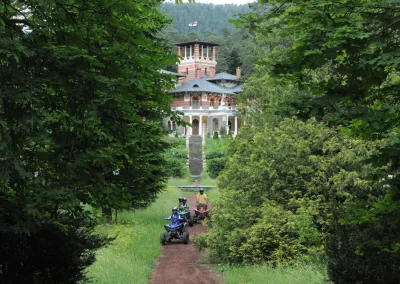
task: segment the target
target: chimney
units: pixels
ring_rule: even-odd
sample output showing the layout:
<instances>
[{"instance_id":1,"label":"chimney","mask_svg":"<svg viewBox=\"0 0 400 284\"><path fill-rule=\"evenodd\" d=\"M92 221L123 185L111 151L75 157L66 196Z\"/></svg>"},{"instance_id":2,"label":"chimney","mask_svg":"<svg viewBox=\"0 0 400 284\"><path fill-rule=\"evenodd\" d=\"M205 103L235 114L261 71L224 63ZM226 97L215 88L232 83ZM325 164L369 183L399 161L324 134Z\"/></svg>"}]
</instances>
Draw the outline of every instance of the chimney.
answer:
<instances>
[{"instance_id":1,"label":"chimney","mask_svg":"<svg viewBox=\"0 0 400 284\"><path fill-rule=\"evenodd\" d=\"M194 56L196 59L199 58L200 55L199 44L194 44Z\"/></svg>"},{"instance_id":2,"label":"chimney","mask_svg":"<svg viewBox=\"0 0 400 284\"><path fill-rule=\"evenodd\" d=\"M216 48L214 45L212 48L212 61L215 62L216 60Z\"/></svg>"},{"instance_id":3,"label":"chimney","mask_svg":"<svg viewBox=\"0 0 400 284\"><path fill-rule=\"evenodd\" d=\"M215 76L215 67L213 66L211 67L210 68L210 78L214 78Z\"/></svg>"},{"instance_id":4,"label":"chimney","mask_svg":"<svg viewBox=\"0 0 400 284\"><path fill-rule=\"evenodd\" d=\"M238 80L241 76L241 69L242 68L238 67L236 69L236 76Z\"/></svg>"}]
</instances>

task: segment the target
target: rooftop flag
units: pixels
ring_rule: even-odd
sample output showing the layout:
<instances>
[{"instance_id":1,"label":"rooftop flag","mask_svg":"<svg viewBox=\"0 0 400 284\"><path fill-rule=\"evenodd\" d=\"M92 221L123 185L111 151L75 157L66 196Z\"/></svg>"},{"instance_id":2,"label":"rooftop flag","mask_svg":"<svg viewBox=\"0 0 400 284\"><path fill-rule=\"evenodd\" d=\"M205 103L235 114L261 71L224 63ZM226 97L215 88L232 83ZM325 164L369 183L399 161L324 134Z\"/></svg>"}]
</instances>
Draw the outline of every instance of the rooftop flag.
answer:
<instances>
[{"instance_id":1,"label":"rooftop flag","mask_svg":"<svg viewBox=\"0 0 400 284\"><path fill-rule=\"evenodd\" d=\"M197 26L197 20L189 24L189 26Z\"/></svg>"}]
</instances>

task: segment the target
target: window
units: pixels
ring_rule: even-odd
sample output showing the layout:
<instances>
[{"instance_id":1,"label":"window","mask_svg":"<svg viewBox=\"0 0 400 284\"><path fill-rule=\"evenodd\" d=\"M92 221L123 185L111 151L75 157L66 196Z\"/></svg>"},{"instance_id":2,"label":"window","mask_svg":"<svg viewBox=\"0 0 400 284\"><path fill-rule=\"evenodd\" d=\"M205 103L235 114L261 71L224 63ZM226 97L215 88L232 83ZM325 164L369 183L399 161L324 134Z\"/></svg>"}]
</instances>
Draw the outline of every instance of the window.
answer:
<instances>
[{"instance_id":1,"label":"window","mask_svg":"<svg viewBox=\"0 0 400 284\"><path fill-rule=\"evenodd\" d=\"M192 106L199 106L199 97L197 96L195 97L193 97L192 100Z\"/></svg>"}]
</instances>

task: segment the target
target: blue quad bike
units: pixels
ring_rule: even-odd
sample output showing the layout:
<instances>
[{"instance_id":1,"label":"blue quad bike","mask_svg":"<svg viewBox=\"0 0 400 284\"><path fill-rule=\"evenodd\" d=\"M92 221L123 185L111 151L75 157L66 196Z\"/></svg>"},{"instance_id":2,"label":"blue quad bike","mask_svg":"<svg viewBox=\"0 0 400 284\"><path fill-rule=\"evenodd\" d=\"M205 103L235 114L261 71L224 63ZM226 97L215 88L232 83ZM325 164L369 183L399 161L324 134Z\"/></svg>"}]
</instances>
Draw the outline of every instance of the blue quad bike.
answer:
<instances>
[{"instance_id":1,"label":"blue quad bike","mask_svg":"<svg viewBox=\"0 0 400 284\"><path fill-rule=\"evenodd\" d=\"M189 234L190 233L186 232L185 228L187 224L186 222L179 222L181 223L177 223L165 224L164 226L166 230L166 232L162 233L160 237L161 244L164 245L168 242L170 243L173 239L177 239L182 240L184 244L188 244L189 240Z\"/></svg>"}]
</instances>

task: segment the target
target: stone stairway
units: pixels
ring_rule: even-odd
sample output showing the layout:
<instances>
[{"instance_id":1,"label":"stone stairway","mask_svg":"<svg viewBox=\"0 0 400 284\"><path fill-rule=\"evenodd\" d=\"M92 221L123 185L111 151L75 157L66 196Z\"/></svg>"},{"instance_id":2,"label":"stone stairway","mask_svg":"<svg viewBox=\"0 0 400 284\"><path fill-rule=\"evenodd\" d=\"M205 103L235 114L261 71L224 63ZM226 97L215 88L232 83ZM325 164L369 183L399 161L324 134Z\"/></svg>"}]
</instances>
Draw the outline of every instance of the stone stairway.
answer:
<instances>
[{"instance_id":1,"label":"stone stairway","mask_svg":"<svg viewBox=\"0 0 400 284\"><path fill-rule=\"evenodd\" d=\"M189 170L193 178L199 180L203 169L202 150L202 137L200 136L191 136L189 139Z\"/></svg>"}]
</instances>

